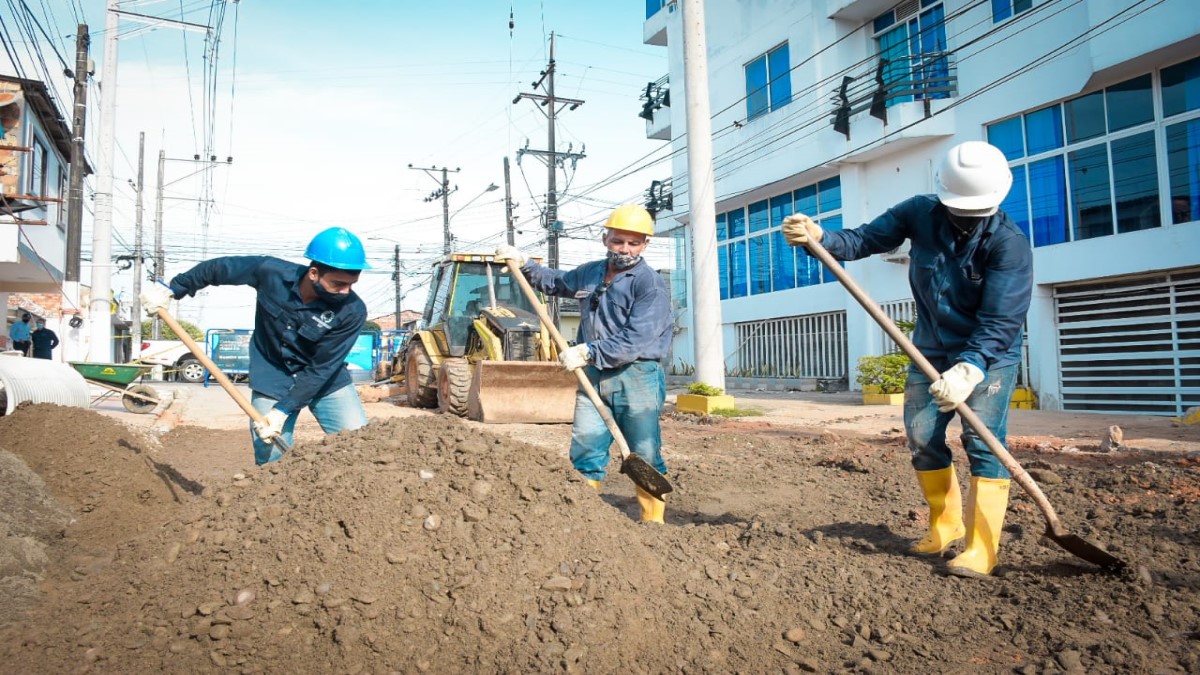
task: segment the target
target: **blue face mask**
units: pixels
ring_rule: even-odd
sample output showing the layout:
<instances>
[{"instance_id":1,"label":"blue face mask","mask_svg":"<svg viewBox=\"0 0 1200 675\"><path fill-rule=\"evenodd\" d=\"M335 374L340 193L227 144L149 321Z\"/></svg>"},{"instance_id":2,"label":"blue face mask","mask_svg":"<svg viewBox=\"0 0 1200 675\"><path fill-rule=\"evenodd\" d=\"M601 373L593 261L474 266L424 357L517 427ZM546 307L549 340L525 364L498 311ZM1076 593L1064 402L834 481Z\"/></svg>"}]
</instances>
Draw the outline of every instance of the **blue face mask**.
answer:
<instances>
[{"instance_id":1,"label":"blue face mask","mask_svg":"<svg viewBox=\"0 0 1200 675\"><path fill-rule=\"evenodd\" d=\"M335 308L340 307L346 303L351 297L349 293L335 293L325 288L319 278L313 285L314 290L319 300L328 305Z\"/></svg>"},{"instance_id":2,"label":"blue face mask","mask_svg":"<svg viewBox=\"0 0 1200 675\"><path fill-rule=\"evenodd\" d=\"M623 270L631 268L639 263L641 259L640 255L622 254L610 251L607 254L608 261L618 270Z\"/></svg>"}]
</instances>

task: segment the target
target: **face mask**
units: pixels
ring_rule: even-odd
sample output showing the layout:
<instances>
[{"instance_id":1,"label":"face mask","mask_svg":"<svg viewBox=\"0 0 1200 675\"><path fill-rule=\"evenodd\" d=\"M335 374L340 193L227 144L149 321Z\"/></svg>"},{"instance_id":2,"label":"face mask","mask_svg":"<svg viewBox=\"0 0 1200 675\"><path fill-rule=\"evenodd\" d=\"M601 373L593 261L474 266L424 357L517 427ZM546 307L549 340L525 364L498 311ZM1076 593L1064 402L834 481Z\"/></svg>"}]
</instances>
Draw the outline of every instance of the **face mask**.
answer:
<instances>
[{"instance_id":1,"label":"face mask","mask_svg":"<svg viewBox=\"0 0 1200 675\"><path fill-rule=\"evenodd\" d=\"M335 307L339 307L345 304L351 298L349 293L344 294L331 292L323 286L319 279L313 283L313 287L319 299L326 304Z\"/></svg>"},{"instance_id":2,"label":"face mask","mask_svg":"<svg viewBox=\"0 0 1200 675\"><path fill-rule=\"evenodd\" d=\"M38 330L41 330L45 328L45 325L41 323L35 325Z\"/></svg>"},{"instance_id":3,"label":"face mask","mask_svg":"<svg viewBox=\"0 0 1200 675\"><path fill-rule=\"evenodd\" d=\"M957 215L948 210L947 213L950 223L958 230L961 235L968 235L972 233L985 218L979 217Z\"/></svg>"},{"instance_id":4,"label":"face mask","mask_svg":"<svg viewBox=\"0 0 1200 675\"><path fill-rule=\"evenodd\" d=\"M616 268L620 270L628 269L636 265L641 260L641 256L628 254L620 254L609 250L607 257L608 261Z\"/></svg>"}]
</instances>

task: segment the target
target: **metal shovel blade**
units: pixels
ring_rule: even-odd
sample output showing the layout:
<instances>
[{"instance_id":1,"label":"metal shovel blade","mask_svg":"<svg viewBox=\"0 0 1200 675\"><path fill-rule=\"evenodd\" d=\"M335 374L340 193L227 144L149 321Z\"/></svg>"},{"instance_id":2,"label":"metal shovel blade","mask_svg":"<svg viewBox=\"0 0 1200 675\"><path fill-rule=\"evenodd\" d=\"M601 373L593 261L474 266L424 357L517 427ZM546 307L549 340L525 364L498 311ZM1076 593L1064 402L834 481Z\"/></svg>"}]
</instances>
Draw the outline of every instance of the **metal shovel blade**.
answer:
<instances>
[{"instance_id":1,"label":"metal shovel blade","mask_svg":"<svg viewBox=\"0 0 1200 675\"><path fill-rule=\"evenodd\" d=\"M1126 567L1126 563L1106 551L1076 535L1068 533L1057 534L1049 526L1044 535L1068 552L1075 556L1099 566L1106 571L1117 572L1123 571Z\"/></svg>"},{"instance_id":2,"label":"metal shovel blade","mask_svg":"<svg viewBox=\"0 0 1200 675\"><path fill-rule=\"evenodd\" d=\"M641 457L631 453L624 458L619 472L630 477L635 484L646 492L661 500L664 495L672 492L673 488L668 480Z\"/></svg>"}]
</instances>

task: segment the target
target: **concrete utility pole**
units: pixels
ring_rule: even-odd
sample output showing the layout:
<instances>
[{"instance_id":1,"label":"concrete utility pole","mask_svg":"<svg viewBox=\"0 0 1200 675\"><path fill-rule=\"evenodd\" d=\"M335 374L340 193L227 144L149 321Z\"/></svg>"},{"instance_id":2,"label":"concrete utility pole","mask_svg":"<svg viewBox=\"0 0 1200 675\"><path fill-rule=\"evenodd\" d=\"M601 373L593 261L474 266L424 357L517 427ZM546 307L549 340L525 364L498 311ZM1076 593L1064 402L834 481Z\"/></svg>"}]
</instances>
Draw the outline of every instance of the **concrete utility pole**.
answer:
<instances>
[{"instance_id":1,"label":"concrete utility pole","mask_svg":"<svg viewBox=\"0 0 1200 675\"><path fill-rule=\"evenodd\" d=\"M394 247L394 270L393 275L395 299L395 329L399 330L401 325L402 303L403 298L402 289L401 274L400 245L396 244Z\"/></svg>"},{"instance_id":2,"label":"concrete utility pole","mask_svg":"<svg viewBox=\"0 0 1200 675\"><path fill-rule=\"evenodd\" d=\"M87 24L78 24L77 29L76 50L76 65L74 73L74 94L72 124L72 136L67 213L67 246L65 272L65 281L71 282L74 290L71 302L78 302L78 283L80 279L83 197L83 181L85 174L85 159L84 144L86 125L87 93L87 82L89 75L89 59L90 37Z\"/></svg>"},{"instance_id":3,"label":"concrete utility pole","mask_svg":"<svg viewBox=\"0 0 1200 675\"><path fill-rule=\"evenodd\" d=\"M137 358L140 354L142 335L142 314L140 297L142 284L143 268L143 199L144 177L144 157L145 143L144 132L139 132L139 143L138 172L136 188L135 235L133 269L131 345L130 354L131 359Z\"/></svg>"},{"instance_id":4,"label":"concrete utility pole","mask_svg":"<svg viewBox=\"0 0 1200 675\"><path fill-rule=\"evenodd\" d=\"M156 282L164 281L165 265L162 240L163 200L163 192L165 168L165 151L160 149L158 157L157 184L154 242L154 278ZM152 323L152 339L157 340L162 339L162 325L161 320L156 314Z\"/></svg>"},{"instance_id":5,"label":"concrete utility pole","mask_svg":"<svg viewBox=\"0 0 1200 675\"><path fill-rule=\"evenodd\" d=\"M506 219L506 238L508 246L515 246L515 232L513 216L513 209L514 205L512 201L511 191L510 170L509 158L505 156L503 161L505 189Z\"/></svg>"},{"instance_id":6,"label":"concrete utility pole","mask_svg":"<svg viewBox=\"0 0 1200 675\"><path fill-rule=\"evenodd\" d=\"M557 198L556 171L569 159L574 163L586 156L583 152L575 153L569 149L564 154L556 150L556 118L561 103L573 111L586 101L578 99L556 97L554 87L555 64L554 33L550 34L549 62L538 81L531 84L534 89L545 86L546 95L521 93L513 100L514 104L523 99L529 99L544 107L548 123L548 150L518 149L518 161L525 154L532 154L544 160L548 168L548 184L544 225L547 230L548 254L548 267L559 269L559 236L561 229L557 214ZM557 298L548 298L550 315L555 324L559 324L559 310Z\"/></svg>"},{"instance_id":7,"label":"concrete utility pole","mask_svg":"<svg viewBox=\"0 0 1200 675\"><path fill-rule=\"evenodd\" d=\"M725 376L715 219L714 175L712 165L712 149L704 7L704 0L682 0L682 10L687 126L688 194L694 275L692 282L695 301L693 310L696 381L725 389Z\"/></svg>"},{"instance_id":8,"label":"concrete utility pole","mask_svg":"<svg viewBox=\"0 0 1200 675\"><path fill-rule=\"evenodd\" d=\"M460 168L451 170L446 167L439 168L435 166L429 167L416 167L409 163L408 168L423 171L439 184L439 188L423 199L427 203L441 198L443 207L443 218L444 240L443 253L447 255L451 253L452 245L452 237L450 229L450 221L448 203L448 198L451 193L457 191L457 187L451 190L447 179L450 172L456 173L461 172ZM441 171L441 180L439 181L432 172Z\"/></svg>"},{"instance_id":9,"label":"concrete utility pole","mask_svg":"<svg viewBox=\"0 0 1200 675\"><path fill-rule=\"evenodd\" d=\"M118 0L107 0L105 15L104 57L101 74L101 95L99 146L97 158L94 204L90 315L91 321L88 360L95 362L111 362L113 358L112 325L110 302L112 269L111 260L113 196L113 168L117 82L118 35L119 29Z\"/></svg>"}]
</instances>

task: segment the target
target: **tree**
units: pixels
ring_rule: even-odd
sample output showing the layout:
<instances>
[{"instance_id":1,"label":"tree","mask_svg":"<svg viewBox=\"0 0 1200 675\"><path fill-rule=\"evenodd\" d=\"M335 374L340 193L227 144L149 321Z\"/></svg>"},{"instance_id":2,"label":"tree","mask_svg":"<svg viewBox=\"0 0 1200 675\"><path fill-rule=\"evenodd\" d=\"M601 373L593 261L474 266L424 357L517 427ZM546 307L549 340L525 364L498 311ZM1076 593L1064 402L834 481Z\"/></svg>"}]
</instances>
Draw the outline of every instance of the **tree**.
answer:
<instances>
[{"instance_id":1,"label":"tree","mask_svg":"<svg viewBox=\"0 0 1200 675\"><path fill-rule=\"evenodd\" d=\"M195 340L201 340L204 335L203 331L193 323L179 319L180 324L188 334L191 337ZM162 339L167 340L178 340L179 338L170 327L164 324L162 327ZM142 334L145 339L152 334L152 320L146 320L142 322Z\"/></svg>"},{"instance_id":2,"label":"tree","mask_svg":"<svg viewBox=\"0 0 1200 675\"><path fill-rule=\"evenodd\" d=\"M374 321L369 320L364 323L362 330L367 331L382 331L381 327Z\"/></svg>"}]
</instances>

